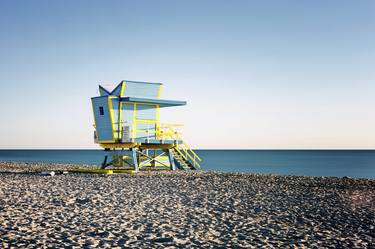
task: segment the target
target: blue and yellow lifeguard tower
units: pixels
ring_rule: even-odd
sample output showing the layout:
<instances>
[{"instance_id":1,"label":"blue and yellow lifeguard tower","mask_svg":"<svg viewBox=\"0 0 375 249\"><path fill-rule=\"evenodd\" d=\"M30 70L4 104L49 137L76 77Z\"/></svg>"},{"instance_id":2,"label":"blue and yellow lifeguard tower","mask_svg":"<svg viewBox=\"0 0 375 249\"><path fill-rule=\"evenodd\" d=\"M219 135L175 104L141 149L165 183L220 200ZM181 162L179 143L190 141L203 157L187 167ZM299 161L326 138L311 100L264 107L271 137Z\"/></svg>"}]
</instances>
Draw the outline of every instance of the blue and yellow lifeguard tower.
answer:
<instances>
[{"instance_id":1,"label":"blue and yellow lifeguard tower","mask_svg":"<svg viewBox=\"0 0 375 249\"><path fill-rule=\"evenodd\" d=\"M125 80L112 89L99 85L99 90L100 96L91 98L94 115L95 126L94 141L104 148L105 153L102 165L102 169L109 168L132 170L136 172L143 169L167 169L174 170L178 169L189 170L195 170L200 168L200 158L181 138L181 133L177 128L182 125L168 124L163 124L159 122L159 112L160 108L186 105L186 101L165 100L160 98L162 87L161 83L140 82Z\"/></svg>"}]
</instances>

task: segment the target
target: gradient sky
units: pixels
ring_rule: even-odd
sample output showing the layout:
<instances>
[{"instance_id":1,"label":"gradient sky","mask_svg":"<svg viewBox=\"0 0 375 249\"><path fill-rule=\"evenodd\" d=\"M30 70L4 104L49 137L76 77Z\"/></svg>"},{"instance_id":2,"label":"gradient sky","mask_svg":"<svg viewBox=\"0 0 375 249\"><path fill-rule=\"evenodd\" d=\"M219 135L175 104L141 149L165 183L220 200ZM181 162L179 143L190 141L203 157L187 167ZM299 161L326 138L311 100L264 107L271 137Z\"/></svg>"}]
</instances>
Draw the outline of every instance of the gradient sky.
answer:
<instances>
[{"instance_id":1,"label":"gradient sky","mask_svg":"<svg viewBox=\"0 0 375 249\"><path fill-rule=\"evenodd\" d=\"M96 96L98 83L118 83L123 79L164 83L162 98L188 101L188 106L164 109L161 116L164 122L184 123L185 138L195 148L375 148L375 1L340 0L336 1L266 1L207 1L165 1L4 1L0 3L0 99L1 111L0 148L99 148L93 142L92 115L90 97Z\"/></svg>"}]
</instances>

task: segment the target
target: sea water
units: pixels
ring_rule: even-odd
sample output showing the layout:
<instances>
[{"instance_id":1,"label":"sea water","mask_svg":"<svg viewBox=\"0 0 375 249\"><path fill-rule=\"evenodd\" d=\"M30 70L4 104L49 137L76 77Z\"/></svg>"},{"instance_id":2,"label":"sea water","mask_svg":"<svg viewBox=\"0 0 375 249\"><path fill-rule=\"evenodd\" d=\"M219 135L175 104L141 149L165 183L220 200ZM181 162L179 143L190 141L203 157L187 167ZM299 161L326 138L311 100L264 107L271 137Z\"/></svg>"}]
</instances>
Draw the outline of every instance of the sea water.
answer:
<instances>
[{"instance_id":1,"label":"sea water","mask_svg":"<svg viewBox=\"0 0 375 249\"><path fill-rule=\"evenodd\" d=\"M345 176L359 178L370 178L375 179L375 150L196 150L197 154L202 158L202 169L207 170L229 172L270 173L275 174L315 176L332 176L341 177ZM0 161L39 162L66 163L93 164L100 164L103 159L103 150L0 150Z\"/></svg>"}]
</instances>

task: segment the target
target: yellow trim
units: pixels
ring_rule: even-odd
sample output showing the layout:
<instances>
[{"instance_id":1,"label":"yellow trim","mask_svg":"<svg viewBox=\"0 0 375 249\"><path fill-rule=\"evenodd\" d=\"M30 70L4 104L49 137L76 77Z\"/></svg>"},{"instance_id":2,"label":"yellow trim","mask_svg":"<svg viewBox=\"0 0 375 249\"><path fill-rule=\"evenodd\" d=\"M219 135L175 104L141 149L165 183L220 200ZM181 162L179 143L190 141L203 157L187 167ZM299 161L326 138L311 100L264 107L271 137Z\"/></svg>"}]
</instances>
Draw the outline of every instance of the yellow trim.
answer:
<instances>
[{"instance_id":1,"label":"yellow trim","mask_svg":"<svg viewBox=\"0 0 375 249\"><path fill-rule=\"evenodd\" d=\"M164 124L160 126L160 130L159 128L156 133L161 135L158 139L168 139L182 141L182 144L178 143L174 146L175 151L183 158L188 161L189 161L196 167L200 168L200 165L198 161L202 161L201 160L197 154L192 150L188 144L184 142L180 136L179 137L180 132L175 132L177 131L173 128L180 125L178 125Z\"/></svg>"},{"instance_id":2,"label":"yellow trim","mask_svg":"<svg viewBox=\"0 0 375 249\"><path fill-rule=\"evenodd\" d=\"M200 164L196 161L194 157L193 157L188 153L186 149L183 149L184 153L185 151L185 156L178 146L176 147L175 148L175 149L185 160L190 161L189 158L190 158L193 163L194 166L198 166L200 169Z\"/></svg>"},{"instance_id":3,"label":"yellow trim","mask_svg":"<svg viewBox=\"0 0 375 249\"><path fill-rule=\"evenodd\" d=\"M175 146L175 144L156 144L138 143L102 143L99 145L103 148L113 149L130 148L134 148L136 147L142 149L163 149L174 148Z\"/></svg>"},{"instance_id":4,"label":"yellow trim","mask_svg":"<svg viewBox=\"0 0 375 249\"><path fill-rule=\"evenodd\" d=\"M120 97L123 97L124 96L124 92L126 84L126 81L122 81L122 84L120 93Z\"/></svg>"},{"instance_id":5,"label":"yellow trim","mask_svg":"<svg viewBox=\"0 0 375 249\"><path fill-rule=\"evenodd\" d=\"M122 108L123 102L120 101L119 106L119 120L118 124L119 134L119 138L117 139L121 140L122 138Z\"/></svg>"},{"instance_id":6,"label":"yellow trim","mask_svg":"<svg viewBox=\"0 0 375 249\"><path fill-rule=\"evenodd\" d=\"M150 120L138 119L135 121L142 123L156 123L156 120Z\"/></svg>"},{"instance_id":7,"label":"yellow trim","mask_svg":"<svg viewBox=\"0 0 375 249\"><path fill-rule=\"evenodd\" d=\"M132 126L133 131L132 133L132 137L135 141L136 137L136 128L137 124L136 117L136 103L134 103L133 114L133 128Z\"/></svg>"},{"instance_id":8,"label":"yellow trim","mask_svg":"<svg viewBox=\"0 0 375 249\"><path fill-rule=\"evenodd\" d=\"M185 145L185 150L187 150L191 152L200 162L201 160L201 159L191 148L186 142L183 142L184 147Z\"/></svg>"},{"instance_id":9,"label":"yellow trim","mask_svg":"<svg viewBox=\"0 0 375 249\"><path fill-rule=\"evenodd\" d=\"M103 143L113 143L116 141L112 140L100 140L96 141L100 144Z\"/></svg>"},{"instance_id":10,"label":"yellow trim","mask_svg":"<svg viewBox=\"0 0 375 249\"><path fill-rule=\"evenodd\" d=\"M160 97L162 89L162 84L160 84L157 94L157 98L160 99Z\"/></svg>"},{"instance_id":11,"label":"yellow trim","mask_svg":"<svg viewBox=\"0 0 375 249\"><path fill-rule=\"evenodd\" d=\"M119 108L119 115L118 126L119 134L118 139L121 140L122 138L122 122L123 124L122 117L122 112L123 102L120 101ZM127 81L122 81L121 84L120 97L122 97L124 93L126 82Z\"/></svg>"},{"instance_id":12,"label":"yellow trim","mask_svg":"<svg viewBox=\"0 0 375 249\"><path fill-rule=\"evenodd\" d=\"M182 132L178 132L170 130L164 131L157 130L153 129L139 129L135 131L138 133L150 133L158 135L163 134L165 135L163 136L169 136L169 139L172 140L182 140L176 136L182 134Z\"/></svg>"},{"instance_id":13,"label":"yellow trim","mask_svg":"<svg viewBox=\"0 0 375 249\"><path fill-rule=\"evenodd\" d=\"M159 128L159 112L160 104L157 104L156 107L156 114L155 121L156 119L155 128L157 131Z\"/></svg>"},{"instance_id":14,"label":"yellow trim","mask_svg":"<svg viewBox=\"0 0 375 249\"><path fill-rule=\"evenodd\" d=\"M73 170L68 170L68 172L75 173L86 173L103 174L113 174L113 170L105 169L71 169Z\"/></svg>"},{"instance_id":15,"label":"yellow trim","mask_svg":"<svg viewBox=\"0 0 375 249\"><path fill-rule=\"evenodd\" d=\"M112 169L113 173L117 174L120 173L134 174L138 172L134 170L119 169L113 169L113 171Z\"/></svg>"},{"instance_id":16,"label":"yellow trim","mask_svg":"<svg viewBox=\"0 0 375 249\"><path fill-rule=\"evenodd\" d=\"M114 99L117 97L111 96L109 97L108 98L108 105L110 117L111 124L112 130L112 140L114 143L115 139L115 132L114 115L113 110L112 99Z\"/></svg>"}]
</instances>

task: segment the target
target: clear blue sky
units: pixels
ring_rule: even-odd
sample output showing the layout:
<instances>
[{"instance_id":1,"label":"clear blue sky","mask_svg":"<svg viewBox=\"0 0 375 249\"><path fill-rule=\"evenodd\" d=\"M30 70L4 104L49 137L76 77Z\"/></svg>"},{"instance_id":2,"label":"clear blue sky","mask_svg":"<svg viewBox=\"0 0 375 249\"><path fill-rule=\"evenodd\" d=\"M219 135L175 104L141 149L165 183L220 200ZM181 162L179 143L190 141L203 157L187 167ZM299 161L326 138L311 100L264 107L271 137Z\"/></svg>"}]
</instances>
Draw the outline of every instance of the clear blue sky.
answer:
<instances>
[{"instance_id":1,"label":"clear blue sky","mask_svg":"<svg viewBox=\"0 0 375 249\"><path fill-rule=\"evenodd\" d=\"M203 148L375 148L375 1L303 1L299 0L291 1L217 1L75 1L0 1L0 97L1 111L0 148L97 148L92 139L92 115L90 97L96 96L98 83L117 83L124 79L165 83L162 98L188 100L188 106L163 110L162 117L166 122L185 123L185 137L194 147Z\"/></svg>"}]
</instances>

